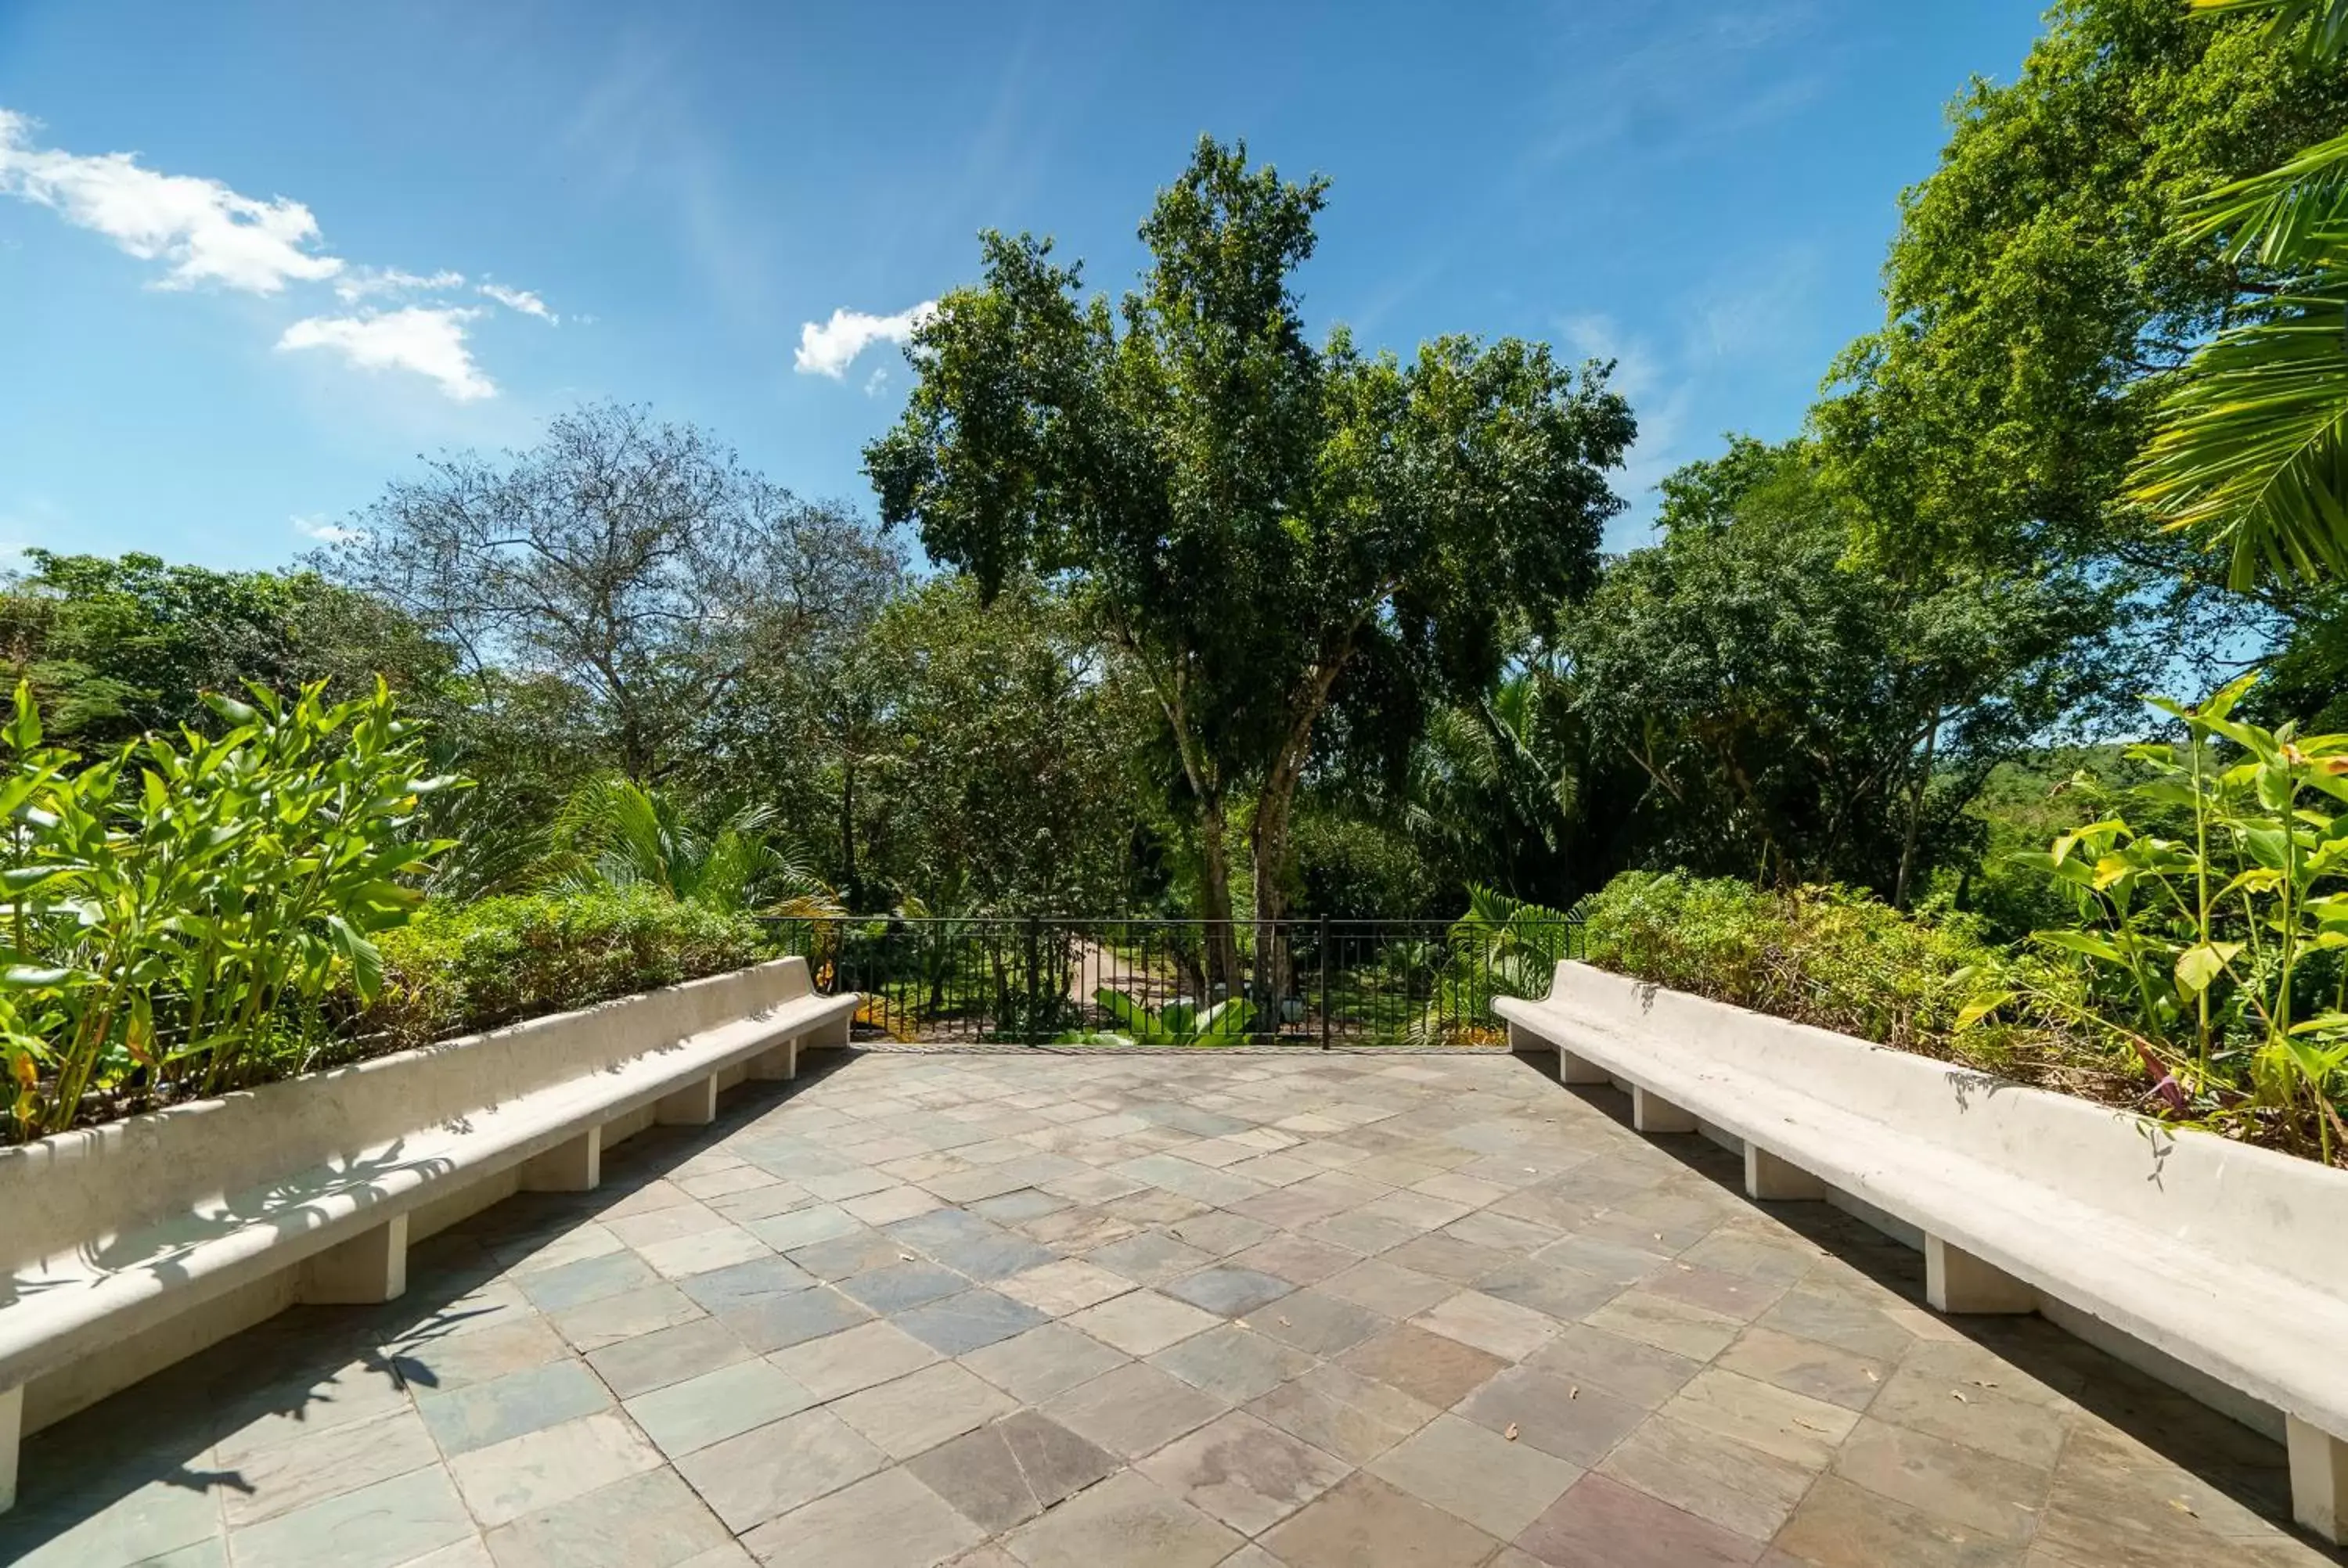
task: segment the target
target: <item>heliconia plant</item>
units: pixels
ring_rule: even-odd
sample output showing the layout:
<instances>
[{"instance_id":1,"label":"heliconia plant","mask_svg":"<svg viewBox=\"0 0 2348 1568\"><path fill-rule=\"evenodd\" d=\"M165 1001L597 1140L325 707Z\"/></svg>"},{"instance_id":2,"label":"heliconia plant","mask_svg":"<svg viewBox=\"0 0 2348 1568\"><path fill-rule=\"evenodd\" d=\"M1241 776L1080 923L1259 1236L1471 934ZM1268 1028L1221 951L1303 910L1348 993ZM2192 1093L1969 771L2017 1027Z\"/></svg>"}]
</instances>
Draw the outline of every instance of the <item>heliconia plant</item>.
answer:
<instances>
[{"instance_id":1,"label":"heliconia plant","mask_svg":"<svg viewBox=\"0 0 2348 1568\"><path fill-rule=\"evenodd\" d=\"M417 874L444 843L416 837L412 822L421 796L462 781L422 775L422 736L380 681L369 697L330 703L320 682L287 700L256 688L251 702L211 697L221 734L148 735L95 762L45 743L38 713L23 683L0 738L0 1042L8 1078L6 1130L19 1141L72 1125L90 1093L134 1088L153 1097L225 1091L263 1074L297 1070L326 1031L322 1009L343 989L367 1001L380 984L381 960L370 938L404 921L422 897Z\"/></svg>"},{"instance_id":2,"label":"heliconia plant","mask_svg":"<svg viewBox=\"0 0 2348 1568\"><path fill-rule=\"evenodd\" d=\"M2348 1137L2348 735L2298 737L2289 724L2272 731L2231 717L2256 677L2243 676L2194 708L2156 698L2153 705L2184 723L2182 743L2137 744L2127 753L2149 776L2119 791L2115 811L2023 857L2071 894L2081 917L2075 926L2033 933L2037 948L2078 968L2087 983L2081 994L2024 985L1978 995L1960 1016L1960 1029L2014 1005L2053 1011L2110 1038L2141 1061L2153 1095L2171 1114L2217 1122L2263 1117L2329 1163Z\"/></svg>"}]
</instances>

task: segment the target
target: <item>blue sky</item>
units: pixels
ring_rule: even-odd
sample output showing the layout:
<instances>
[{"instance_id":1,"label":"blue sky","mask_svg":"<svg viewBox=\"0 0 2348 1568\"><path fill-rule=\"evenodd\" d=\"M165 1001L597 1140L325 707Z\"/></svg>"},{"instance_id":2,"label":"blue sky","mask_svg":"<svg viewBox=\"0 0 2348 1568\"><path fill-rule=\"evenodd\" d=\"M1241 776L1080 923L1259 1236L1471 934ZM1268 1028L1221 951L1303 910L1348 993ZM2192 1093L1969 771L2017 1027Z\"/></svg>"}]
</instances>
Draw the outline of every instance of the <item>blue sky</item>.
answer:
<instances>
[{"instance_id":1,"label":"blue sky","mask_svg":"<svg viewBox=\"0 0 2348 1568\"><path fill-rule=\"evenodd\" d=\"M906 372L889 333L907 312L973 274L980 227L1053 233L1099 288L1122 288L1140 264L1134 224L1201 131L1237 137L1287 172L1333 178L1318 255L1299 278L1309 318L1403 350L1442 331L1544 337L1570 354L1613 355L1643 425L1612 546L1639 543L1662 472L1715 450L1723 430L1790 435L1835 350L1880 319L1878 277L1900 187L1931 170L1948 100L1974 72L2011 80L2039 24L2035 0L1585 0L1577 4L754 5L429 4L355 6L0 0L0 542L253 566L283 562L436 449L526 446L549 416L583 399L614 396L706 425L800 493L870 503L858 449L900 410Z\"/></svg>"}]
</instances>

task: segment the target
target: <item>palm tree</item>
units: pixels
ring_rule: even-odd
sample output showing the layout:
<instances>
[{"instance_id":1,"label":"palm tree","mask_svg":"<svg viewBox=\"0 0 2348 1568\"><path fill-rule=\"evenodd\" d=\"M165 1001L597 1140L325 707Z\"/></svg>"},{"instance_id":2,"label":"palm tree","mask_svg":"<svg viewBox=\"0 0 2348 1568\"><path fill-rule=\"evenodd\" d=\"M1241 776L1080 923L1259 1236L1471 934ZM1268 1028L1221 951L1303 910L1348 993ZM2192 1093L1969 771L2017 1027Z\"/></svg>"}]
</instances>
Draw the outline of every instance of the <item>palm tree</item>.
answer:
<instances>
[{"instance_id":1,"label":"palm tree","mask_svg":"<svg viewBox=\"0 0 2348 1568\"><path fill-rule=\"evenodd\" d=\"M678 798L613 773L591 777L565 802L550 831L553 850L541 867L541 880L564 888L613 888L649 886L671 897L735 912L749 912L763 898L785 914L832 914L839 910L830 890L790 852L778 835L776 814L767 806L745 807L728 815L712 827L698 822Z\"/></svg>"},{"instance_id":2,"label":"palm tree","mask_svg":"<svg viewBox=\"0 0 2348 1568\"><path fill-rule=\"evenodd\" d=\"M2279 279L2278 291L2197 353L2162 402L2159 423L2133 475L2129 494L2174 527L2200 528L2230 551L2232 583L2245 589L2263 571L2312 578L2348 578L2348 133L2316 144L2277 169L2210 192L2187 228L2188 238L2223 240L2230 261L2257 263ZM2348 51L2348 0L2190 0L2196 9L2214 14L2271 12L2277 34L2304 26L2298 46L2315 58L2335 58Z\"/></svg>"}]
</instances>

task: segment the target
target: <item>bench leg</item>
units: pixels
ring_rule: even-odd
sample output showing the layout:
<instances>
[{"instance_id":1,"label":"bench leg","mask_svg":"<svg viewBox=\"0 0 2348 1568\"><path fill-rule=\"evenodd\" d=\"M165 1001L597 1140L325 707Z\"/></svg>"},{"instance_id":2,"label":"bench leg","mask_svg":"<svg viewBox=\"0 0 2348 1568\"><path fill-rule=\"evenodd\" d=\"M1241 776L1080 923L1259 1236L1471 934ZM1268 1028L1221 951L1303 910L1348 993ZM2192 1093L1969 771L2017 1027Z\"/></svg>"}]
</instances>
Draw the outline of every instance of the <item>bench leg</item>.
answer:
<instances>
[{"instance_id":1,"label":"bench leg","mask_svg":"<svg viewBox=\"0 0 2348 1568\"><path fill-rule=\"evenodd\" d=\"M16 1501L18 1462L21 1444L24 1389L21 1385L0 1392L0 1513L6 1513Z\"/></svg>"},{"instance_id":2,"label":"bench leg","mask_svg":"<svg viewBox=\"0 0 2348 1568\"><path fill-rule=\"evenodd\" d=\"M1698 1120L1694 1113L1654 1094L1643 1088L1634 1085L1632 1090L1633 1127L1636 1131L1645 1133L1693 1132L1698 1130Z\"/></svg>"},{"instance_id":3,"label":"bench leg","mask_svg":"<svg viewBox=\"0 0 2348 1568\"><path fill-rule=\"evenodd\" d=\"M1509 1049L1514 1054L1543 1054L1561 1049L1553 1043L1528 1030L1521 1025L1512 1020L1508 1023L1507 1031Z\"/></svg>"},{"instance_id":4,"label":"bench leg","mask_svg":"<svg viewBox=\"0 0 2348 1568\"><path fill-rule=\"evenodd\" d=\"M801 1050L845 1047L851 1043L852 1016L841 1016L822 1024L800 1038L799 1046Z\"/></svg>"},{"instance_id":5,"label":"bench leg","mask_svg":"<svg viewBox=\"0 0 2348 1568\"><path fill-rule=\"evenodd\" d=\"M2348 1442L2295 1418L2287 1416L2287 1444L2293 1515L2298 1523L2332 1545L2348 1545Z\"/></svg>"},{"instance_id":6,"label":"bench leg","mask_svg":"<svg viewBox=\"0 0 2348 1568\"><path fill-rule=\"evenodd\" d=\"M1745 1145L1746 1185L1748 1196L1757 1201L1818 1201L1827 1197L1827 1184L1814 1174L1769 1153L1748 1140Z\"/></svg>"},{"instance_id":7,"label":"bench leg","mask_svg":"<svg viewBox=\"0 0 2348 1568\"><path fill-rule=\"evenodd\" d=\"M1560 1081L1568 1085L1601 1085L1611 1082L1611 1075L1603 1066L1560 1047Z\"/></svg>"},{"instance_id":8,"label":"bench leg","mask_svg":"<svg viewBox=\"0 0 2348 1568\"><path fill-rule=\"evenodd\" d=\"M753 1081L788 1081L796 1079L798 1041L794 1040L782 1042L763 1055L751 1061L747 1076Z\"/></svg>"},{"instance_id":9,"label":"bench leg","mask_svg":"<svg viewBox=\"0 0 2348 1568\"><path fill-rule=\"evenodd\" d=\"M716 1119L716 1081L714 1074L663 1098L655 1105L654 1122L664 1125L707 1125Z\"/></svg>"},{"instance_id":10,"label":"bench leg","mask_svg":"<svg viewBox=\"0 0 2348 1568\"><path fill-rule=\"evenodd\" d=\"M298 1290L299 1299L306 1303L325 1304L380 1303L402 1296L406 1286L408 1216L403 1214L305 1260Z\"/></svg>"},{"instance_id":11,"label":"bench leg","mask_svg":"<svg viewBox=\"0 0 2348 1568\"><path fill-rule=\"evenodd\" d=\"M1937 1236L1926 1235L1927 1302L1934 1310L1945 1314L2026 1314L2037 1309L2037 1296L2033 1286Z\"/></svg>"},{"instance_id":12,"label":"bench leg","mask_svg":"<svg viewBox=\"0 0 2348 1568\"><path fill-rule=\"evenodd\" d=\"M530 1159L521 1166L519 1176L519 1189L527 1192L583 1192L595 1190L600 1184L601 1125L597 1125Z\"/></svg>"}]
</instances>

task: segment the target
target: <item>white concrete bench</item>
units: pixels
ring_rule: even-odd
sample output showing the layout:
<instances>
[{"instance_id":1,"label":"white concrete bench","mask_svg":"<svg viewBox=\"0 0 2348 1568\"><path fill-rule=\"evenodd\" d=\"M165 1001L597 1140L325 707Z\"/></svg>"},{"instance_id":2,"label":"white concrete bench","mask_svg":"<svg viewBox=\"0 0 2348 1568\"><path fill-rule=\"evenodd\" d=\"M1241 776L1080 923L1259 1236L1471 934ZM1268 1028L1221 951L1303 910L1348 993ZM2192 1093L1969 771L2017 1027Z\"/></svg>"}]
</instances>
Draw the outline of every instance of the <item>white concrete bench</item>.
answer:
<instances>
[{"instance_id":1,"label":"white concrete bench","mask_svg":"<svg viewBox=\"0 0 2348 1568\"><path fill-rule=\"evenodd\" d=\"M845 1045L860 998L812 995L805 960L796 958L2 1150L0 1158L0 1506L12 1505L20 1438L296 1302L376 1302L403 1293L407 1245L518 1191L593 1189L604 1147L653 1124L712 1122L719 1091L745 1079L793 1079L801 1048Z\"/></svg>"},{"instance_id":2,"label":"white concrete bench","mask_svg":"<svg viewBox=\"0 0 2348 1568\"><path fill-rule=\"evenodd\" d=\"M1516 1050L1558 1050L1561 1081L1627 1088L1635 1128L1649 1132L1704 1131L1744 1150L1747 1194L1757 1199L1836 1198L1923 1247L1929 1305L1944 1313L2044 1311L2053 1321L2153 1368L2202 1399L2285 1439L2298 1522L2334 1544L2348 1539L2348 1173L2204 1133L2173 1131L2106 1108L1569 962L1560 966L1548 1000L1497 999Z\"/></svg>"}]
</instances>

